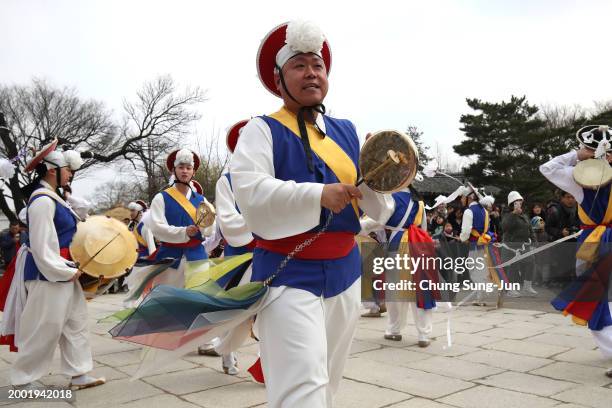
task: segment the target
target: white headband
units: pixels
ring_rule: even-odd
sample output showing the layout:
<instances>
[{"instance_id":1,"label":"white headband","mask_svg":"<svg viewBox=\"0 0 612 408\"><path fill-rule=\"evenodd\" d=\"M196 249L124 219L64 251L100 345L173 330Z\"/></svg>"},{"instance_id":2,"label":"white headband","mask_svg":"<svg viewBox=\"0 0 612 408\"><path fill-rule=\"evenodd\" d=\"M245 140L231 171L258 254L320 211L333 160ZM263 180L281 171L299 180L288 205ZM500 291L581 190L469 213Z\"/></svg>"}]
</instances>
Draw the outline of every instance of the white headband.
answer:
<instances>
[{"instance_id":1,"label":"white headband","mask_svg":"<svg viewBox=\"0 0 612 408\"><path fill-rule=\"evenodd\" d=\"M73 150L69 150L63 152L55 150L51 152L42 159L48 169L67 167L74 171L78 170L82 165L83 161L79 153Z\"/></svg>"}]
</instances>

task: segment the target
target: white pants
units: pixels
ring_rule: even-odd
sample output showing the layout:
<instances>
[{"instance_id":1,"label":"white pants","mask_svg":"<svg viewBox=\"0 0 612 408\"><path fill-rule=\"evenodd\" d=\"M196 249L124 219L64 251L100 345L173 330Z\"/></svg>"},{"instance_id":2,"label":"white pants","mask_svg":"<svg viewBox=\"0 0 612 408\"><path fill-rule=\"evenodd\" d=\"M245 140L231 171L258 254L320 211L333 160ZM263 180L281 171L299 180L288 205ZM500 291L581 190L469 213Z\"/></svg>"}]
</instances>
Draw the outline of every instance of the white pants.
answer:
<instances>
[{"instance_id":1,"label":"white pants","mask_svg":"<svg viewBox=\"0 0 612 408\"><path fill-rule=\"evenodd\" d=\"M612 359L612 326L607 326L601 330L597 331L592 330L591 332L600 350L604 357L608 359ZM612 314L612 302L609 302L609 308Z\"/></svg>"},{"instance_id":2,"label":"white pants","mask_svg":"<svg viewBox=\"0 0 612 408\"><path fill-rule=\"evenodd\" d=\"M408 309L411 309L418 335L418 341L427 341L432 331L432 325L433 309L424 309L418 308L415 302L405 301L386 302L388 317L388 324L385 333L388 334L400 334L405 327L407 321Z\"/></svg>"},{"instance_id":3,"label":"white pants","mask_svg":"<svg viewBox=\"0 0 612 408\"><path fill-rule=\"evenodd\" d=\"M481 264L476 260L479 258L484 259L484 249L479 248L477 249L473 249L469 251L468 258L472 259L474 267L469 271L472 282L477 283L486 283L490 281L488 268L486 266L480 267ZM476 293L476 300L480 302L484 299L486 292L485 290L474 290Z\"/></svg>"},{"instance_id":4,"label":"white pants","mask_svg":"<svg viewBox=\"0 0 612 408\"><path fill-rule=\"evenodd\" d=\"M318 297L304 290L285 287L270 288L269 298L271 302L259 312L256 322L260 337L261 360L267 389L268 406L272 408L287 407L296 408L331 407L333 396L339 385L360 312L360 296L361 284L359 278L352 286L339 295L329 298Z\"/></svg>"},{"instance_id":5,"label":"white pants","mask_svg":"<svg viewBox=\"0 0 612 408\"><path fill-rule=\"evenodd\" d=\"M153 279L153 287L162 284L171 286L179 288L185 288L185 266L186 258L183 256L180 261L178 268L169 268Z\"/></svg>"},{"instance_id":6,"label":"white pants","mask_svg":"<svg viewBox=\"0 0 612 408\"><path fill-rule=\"evenodd\" d=\"M87 304L81 287L78 282L52 282L36 280L26 282L27 296L27 301L20 319L20 329L16 343L19 350L17 357L11 368L11 384L16 385L21 385L36 381L49 373L49 367L52 361L55 349L59 343L61 354L61 373L70 376L76 376L84 374L92 370L93 364L87 328Z\"/></svg>"}]
</instances>

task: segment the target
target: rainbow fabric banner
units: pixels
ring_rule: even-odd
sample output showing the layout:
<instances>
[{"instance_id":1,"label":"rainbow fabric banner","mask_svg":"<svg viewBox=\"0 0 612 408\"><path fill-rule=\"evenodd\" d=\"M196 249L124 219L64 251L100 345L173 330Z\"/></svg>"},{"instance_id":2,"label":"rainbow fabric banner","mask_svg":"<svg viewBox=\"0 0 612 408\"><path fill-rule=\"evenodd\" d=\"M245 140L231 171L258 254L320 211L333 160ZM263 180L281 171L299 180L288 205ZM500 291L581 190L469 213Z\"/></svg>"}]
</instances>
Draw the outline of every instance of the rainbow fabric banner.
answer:
<instances>
[{"instance_id":1,"label":"rainbow fabric banner","mask_svg":"<svg viewBox=\"0 0 612 408\"><path fill-rule=\"evenodd\" d=\"M227 275L233 273L237 267L251 261L252 254L248 253L229 258L216 265L211 266L214 262L206 261L189 263L186 270L186 288L178 288L166 285L155 286L137 307L119 311L102 321L120 321L108 332L116 339L143 345L149 347L143 354L141 366L136 374L137 378L147 375L160 366L177 358L218 337L222 336L257 313L268 288L261 282L251 282L226 290L218 283L227 279Z\"/></svg>"}]
</instances>

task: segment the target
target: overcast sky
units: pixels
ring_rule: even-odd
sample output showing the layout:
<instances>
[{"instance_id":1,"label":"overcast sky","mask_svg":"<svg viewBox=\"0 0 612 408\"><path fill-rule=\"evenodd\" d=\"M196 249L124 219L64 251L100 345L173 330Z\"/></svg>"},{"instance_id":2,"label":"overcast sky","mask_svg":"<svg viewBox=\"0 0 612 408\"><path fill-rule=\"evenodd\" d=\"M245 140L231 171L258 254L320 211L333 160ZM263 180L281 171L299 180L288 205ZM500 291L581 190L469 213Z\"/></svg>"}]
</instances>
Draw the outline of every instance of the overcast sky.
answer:
<instances>
[{"instance_id":1,"label":"overcast sky","mask_svg":"<svg viewBox=\"0 0 612 408\"><path fill-rule=\"evenodd\" d=\"M459 116L469 111L464 99L469 96L497 102L524 93L532 104L581 104L590 108L592 102L612 99L612 56L610 52L612 1L531 0L495 1L390 1L340 2L238 1L66 0L0 0L0 82L4 84L26 84L33 76L45 78L56 86L73 85L83 97L102 100L119 115L123 98L132 97L144 81L168 73L181 85L200 86L207 91L208 101L201 106L202 120L194 131L199 135L216 134L240 119L275 111L281 103L261 86L256 74L255 57L261 39L275 25L294 18L312 19L320 25L332 46L333 61L326 107L336 116L353 120L361 136L370 131L415 125L425 133L425 143L435 148L436 143L451 158L453 145L461 140ZM91 180L77 184L89 195L97 183Z\"/></svg>"}]
</instances>

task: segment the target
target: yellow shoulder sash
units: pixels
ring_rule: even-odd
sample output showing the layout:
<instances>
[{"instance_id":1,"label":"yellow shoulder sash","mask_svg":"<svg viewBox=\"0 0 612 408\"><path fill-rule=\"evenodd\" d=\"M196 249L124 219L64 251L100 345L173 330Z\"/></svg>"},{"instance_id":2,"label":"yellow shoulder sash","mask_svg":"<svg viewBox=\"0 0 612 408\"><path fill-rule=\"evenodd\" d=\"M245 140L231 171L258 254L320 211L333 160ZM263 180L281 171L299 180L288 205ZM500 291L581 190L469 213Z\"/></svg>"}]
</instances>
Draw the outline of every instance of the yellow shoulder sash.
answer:
<instances>
[{"instance_id":1,"label":"yellow shoulder sash","mask_svg":"<svg viewBox=\"0 0 612 408\"><path fill-rule=\"evenodd\" d=\"M311 148L332 171L336 176L340 182L354 185L357 179L357 172L355 164L342 148L334 141L329 137L322 138L312 123L306 123L307 132ZM298 139L300 134L296 116L284 107L279 111L269 115L291 131ZM356 199L352 199L352 205L358 217L359 214L358 206Z\"/></svg>"},{"instance_id":2,"label":"yellow shoulder sash","mask_svg":"<svg viewBox=\"0 0 612 408\"><path fill-rule=\"evenodd\" d=\"M577 258L590 262L594 262L597 258L601 239L606 230L606 224L612 224L612 191L609 197L607 208L602 221L601 225L596 226L590 233L584 229L583 234L587 233L589 234L581 245L577 253ZM596 224L583 209L581 205L578 205L578 214L579 218L583 224L594 226Z\"/></svg>"},{"instance_id":3,"label":"yellow shoulder sash","mask_svg":"<svg viewBox=\"0 0 612 408\"><path fill-rule=\"evenodd\" d=\"M196 222L196 209L192 203L186 198L186 196L181 193L177 188L173 186L168 188L164 191L178 203L185 211L190 217L193 221L195 225Z\"/></svg>"}]
</instances>

